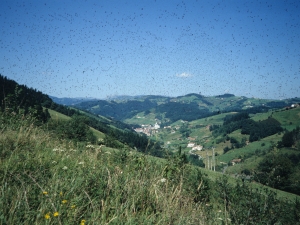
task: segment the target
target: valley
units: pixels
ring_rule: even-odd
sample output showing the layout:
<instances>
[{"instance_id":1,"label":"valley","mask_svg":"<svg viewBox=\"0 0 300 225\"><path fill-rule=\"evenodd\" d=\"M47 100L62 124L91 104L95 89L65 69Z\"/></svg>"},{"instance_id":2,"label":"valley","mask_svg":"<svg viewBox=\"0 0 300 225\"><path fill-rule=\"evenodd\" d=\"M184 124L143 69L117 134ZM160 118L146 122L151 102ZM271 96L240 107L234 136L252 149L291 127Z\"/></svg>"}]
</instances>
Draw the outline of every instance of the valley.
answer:
<instances>
[{"instance_id":1,"label":"valley","mask_svg":"<svg viewBox=\"0 0 300 225\"><path fill-rule=\"evenodd\" d=\"M246 220L250 220L254 223L277 221L283 224L292 221L299 221L299 201L300 159L299 138L300 114L299 99L274 100L248 99L227 94L222 96L209 97L193 94L177 97L149 96L125 97L113 100L96 100L75 104L69 98L70 106L62 105L53 101L49 96L2 76L0 76L4 95L0 93L1 102L0 123L0 158L1 198L0 205L3 210L0 219L1 224L17 224L21 221L37 221L37 223L61 224L93 222L108 223L113 220L118 224L130 221L156 223L169 224L172 220L176 223L215 224L225 220L230 224L239 224ZM104 115L95 113L101 111ZM18 208L11 207L19 204Z\"/></svg>"},{"instance_id":2,"label":"valley","mask_svg":"<svg viewBox=\"0 0 300 225\"><path fill-rule=\"evenodd\" d=\"M235 177L263 183L284 190L300 194L294 177L298 175L297 168L299 167L298 158L300 156L299 133L295 137L294 145L289 147L279 146L284 134L300 127L300 115L299 98L280 100L252 99L227 94L220 96L207 97L196 94L191 94L174 98L159 96L141 96L124 99L105 101L92 101L80 103L74 107L96 114L105 110L107 116L119 118L125 123L131 126L134 131L140 134L144 134L156 143L158 143L165 154L176 154L179 149L188 156L190 163L215 171ZM272 184L265 178L261 178L261 170L269 157L276 159L281 156L294 165L294 169L280 168L287 173L278 184ZM110 114L109 107L116 109L121 108ZM263 176L274 176L268 172Z\"/></svg>"}]
</instances>

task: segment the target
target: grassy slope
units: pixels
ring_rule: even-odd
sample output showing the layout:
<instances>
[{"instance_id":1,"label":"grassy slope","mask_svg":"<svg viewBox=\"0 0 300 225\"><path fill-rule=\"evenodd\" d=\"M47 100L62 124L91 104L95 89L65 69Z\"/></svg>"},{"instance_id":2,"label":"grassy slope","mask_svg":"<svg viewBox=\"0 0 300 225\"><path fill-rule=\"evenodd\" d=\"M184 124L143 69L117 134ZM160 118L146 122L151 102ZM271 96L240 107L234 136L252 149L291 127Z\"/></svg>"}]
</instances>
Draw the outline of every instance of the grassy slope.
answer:
<instances>
[{"instance_id":1,"label":"grassy slope","mask_svg":"<svg viewBox=\"0 0 300 225\"><path fill-rule=\"evenodd\" d=\"M51 118L51 119L56 120L67 120L71 119L70 117L65 115L53 110L49 109L48 110L50 114Z\"/></svg>"},{"instance_id":2,"label":"grassy slope","mask_svg":"<svg viewBox=\"0 0 300 225\"><path fill-rule=\"evenodd\" d=\"M298 107L298 108L276 112L273 113L273 117L281 123L283 127L290 131L291 130L295 128L297 127L295 126L300 126L300 107Z\"/></svg>"},{"instance_id":3,"label":"grassy slope","mask_svg":"<svg viewBox=\"0 0 300 225\"><path fill-rule=\"evenodd\" d=\"M164 172L167 165L166 160L140 154L136 152L127 150L126 154L121 150L108 148L104 146L76 145L69 141L53 139L48 133L38 128L21 126L20 130L7 129L0 137L1 150L0 177L0 206L1 210L0 215L1 224L27 224L31 223L40 224L165 224L220 224L220 219L226 221L228 217L223 204L218 202L211 196L210 208L207 212L208 205L201 201L196 204L193 199L198 190L205 191L201 189L202 180L198 178L193 178L191 172L196 168L188 166L184 172L184 176L179 176L177 182L168 179L164 181ZM217 181L223 174L201 169L213 181ZM292 201L296 200L294 195L277 191L279 198L287 198ZM263 189L260 184L248 184L254 188ZM68 119L54 112L50 112L55 114L57 119ZM229 177L229 183L236 184L236 179Z\"/></svg>"},{"instance_id":4,"label":"grassy slope","mask_svg":"<svg viewBox=\"0 0 300 225\"><path fill-rule=\"evenodd\" d=\"M155 120L155 114L153 113L149 113L148 115L144 115L144 112L139 112L141 113L138 113L133 117L129 119L124 120L125 123L132 124L136 124L143 125L141 124L147 125L152 124L150 125L154 125L156 121Z\"/></svg>"},{"instance_id":5,"label":"grassy slope","mask_svg":"<svg viewBox=\"0 0 300 225\"><path fill-rule=\"evenodd\" d=\"M229 163L233 158L243 157L247 157L244 163L233 166L227 168L227 173L230 174L240 173L244 169L254 169L263 158L262 156L256 156L255 151L259 150L262 151L266 150L271 147L271 143L275 143L283 136L276 134L252 143L243 148L233 150L223 155L223 148L226 146L231 146L229 142L217 144L216 146L215 152L221 154L216 157L217 165L223 165L221 162ZM191 137L198 137L198 140L202 141L204 145L212 145L213 139L210 132L207 127L207 126L212 124L221 125L225 116L233 113L225 113L206 118L196 120L189 123L193 128L196 125L204 126L199 129L192 129ZM275 113L273 112L273 117L282 123L283 127L290 127L290 121L293 123L292 128L300 125L300 108L297 108L292 111L283 110ZM163 131L160 135L154 136L154 139L163 140L166 144L169 140L170 143L176 146L173 150L177 151L177 145L178 146L182 146L187 153L190 149L185 147L189 141L185 140L180 141L176 139L181 137L178 131L174 134L170 134L170 132ZM257 121L260 120L267 119L272 113L271 112L253 115L251 118ZM223 174L204 169L201 170L209 175L210 179L215 180ZM68 119L70 118L53 110L49 111L51 116L55 115L54 120L55 118L62 119ZM234 137L238 140L241 140L243 136L249 136L247 135L241 135L239 129L228 136ZM295 195L276 190L280 197L287 197L293 199ZM105 134L91 128L95 135L99 138L103 138ZM206 151L203 151L198 154L205 159L206 155ZM177 121L171 126L181 125L183 122ZM235 183L237 179L229 178L231 183ZM156 161L159 159L148 155L147 157L152 158ZM291 153L291 150L283 150L286 152ZM209 150L207 154L211 155L211 150ZM201 138L204 136L209 138ZM293 151L292 151L292 153L298 153Z\"/></svg>"},{"instance_id":6,"label":"grassy slope","mask_svg":"<svg viewBox=\"0 0 300 225\"><path fill-rule=\"evenodd\" d=\"M223 155L223 147L231 145L229 141L223 142L216 144L215 139L211 136L211 132L206 127L213 124L222 126L224 117L233 113L225 113L193 121L189 123L192 133L191 131L190 137L196 137L196 142L198 141L205 146L215 146L215 152L220 155L216 158L218 165L222 166L221 162L229 163L233 159L241 156L247 158L244 163L229 167L227 170L227 174L235 174L246 168L250 169L254 169L262 159L262 156L256 156L256 150L263 151L269 149L273 143L276 143L282 136L282 134L276 134L265 138L255 142L251 143L243 148L230 151ZM289 111L283 110L284 111L261 113L249 116L256 121L266 119L271 115L281 123L283 127L290 130L300 125L300 107ZM174 151L178 150L178 146L182 146L184 151L188 152L191 149L186 147L189 140L185 139L181 139L181 135L177 130L172 135L169 130L161 129L159 134L153 137L164 141L166 146L169 146L169 149ZM239 141L244 137L249 138L249 135L241 135L239 129L228 136L234 137ZM262 104L266 102L258 99L251 99L244 103L246 106L252 104ZM289 197L294 198L295 195L277 190L278 195L284 198ZM213 181L221 174L205 170ZM182 122L178 121L170 125L173 127L182 125ZM202 151L198 154L205 159L206 155L206 151ZM197 125L201 125L202 127L197 129L194 127ZM210 156L212 152L210 148L207 152ZM260 184L251 184L255 186L260 186ZM144 113L140 113L141 118ZM231 182L235 182L234 178ZM186 100L193 100L191 99L183 99ZM136 119L134 122L138 123ZM176 147L171 148L172 145ZM133 121L132 119L127 121ZM217 99L216 101L221 101ZM289 123L292 122L292 125Z\"/></svg>"},{"instance_id":7,"label":"grassy slope","mask_svg":"<svg viewBox=\"0 0 300 225\"><path fill-rule=\"evenodd\" d=\"M191 133L189 137L196 138L195 142L207 147L205 151L197 152L205 161L206 154L211 155L212 153L210 146L215 146L215 152L219 154L216 158L218 165L222 166L221 162L229 163L233 159L238 157L247 158L247 160L241 165L234 167L230 167L227 171L230 173L236 173L245 168L249 168L250 169L255 168L262 158L257 156L256 155L256 151L264 151L269 149L271 145L278 142L281 138L283 134L277 134L270 136L249 144L243 148L232 150L223 155L223 150L226 146L230 147L231 145L230 141L221 142L217 144L216 140L222 137L213 138L207 126L214 124L215 125L221 125L225 116L233 113L225 113L210 117L188 122ZM258 121L267 119L270 115L281 123L284 129L291 130L300 125L300 108L296 108L289 110L280 110L272 111L250 115L253 120ZM174 129L175 133L171 133L170 130L160 129L160 132L153 138L157 138L162 141L164 141L166 146L171 150L176 151L180 145L186 153L191 149L186 147L190 141L186 138L182 138L182 137L178 130ZM229 134L229 137L233 137L240 141L244 137L248 139L249 135L240 135L240 129ZM176 126L181 126L182 122L178 121L172 124L171 125L173 129ZM283 149L282 152L288 152L291 150ZM197 125L202 127L200 128L196 128Z\"/></svg>"},{"instance_id":8,"label":"grassy slope","mask_svg":"<svg viewBox=\"0 0 300 225\"><path fill-rule=\"evenodd\" d=\"M48 110L49 112L52 120L70 120L71 118L65 115L53 110L49 109ZM90 129L97 138L98 139L103 139L105 136L105 134L91 127L90 128Z\"/></svg>"},{"instance_id":9,"label":"grassy slope","mask_svg":"<svg viewBox=\"0 0 300 225\"><path fill-rule=\"evenodd\" d=\"M246 169L254 170L259 163L263 158L263 156L257 156L256 151L264 151L269 149L272 144L276 144L282 137L283 134L274 134L274 135L267 137L255 142L251 143L247 146L243 148L239 149L232 150L223 155L216 158L220 161L228 162L234 158L238 158L240 156L246 156L246 159L244 163L227 168L227 173L240 173L243 169L248 168ZM291 130L295 128L296 126L300 126L300 108L296 108L289 110L283 110L275 112L262 113L252 116L253 119L257 121L266 119L272 115L272 117L279 121L284 129ZM280 153L285 153L289 154L293 153L298 154L300 153L291 149L284 148L280 150Z\"/></svg>"}]
</instances>

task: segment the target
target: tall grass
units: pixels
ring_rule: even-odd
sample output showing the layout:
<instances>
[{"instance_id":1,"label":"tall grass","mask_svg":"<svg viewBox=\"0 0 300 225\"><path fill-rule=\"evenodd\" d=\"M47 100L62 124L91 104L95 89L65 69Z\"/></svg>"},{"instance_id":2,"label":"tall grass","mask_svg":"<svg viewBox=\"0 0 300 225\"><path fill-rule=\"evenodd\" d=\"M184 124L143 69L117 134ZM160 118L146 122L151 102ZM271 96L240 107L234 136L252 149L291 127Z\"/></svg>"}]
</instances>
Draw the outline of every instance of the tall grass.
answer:
<instances>
[{"instance_id":1,"label":"tall grass","mask_svg":"<svg viewBox=\"0 0 300 225\"><path fill-rule=\"evenodd\" d=\"M103 146L91 145L87 143L75 143L71 141L61 140L41 129L31 125L21 123L17 126L12 126L12 122L1 123L0 151L0 224L137 224L240 224L244 219L247 224L267 223L285 221L295 221L298 217L283 218L282 214L287 209L291 212L298 212L293 203L280 202L271 194L254 191L245 185L239 185L233 186L228 184L225 177L211 183L199 169L185 164L178 158L171 158L163 160L141 154L129 149L113 149Z\"/></svg>"},{"instance_id":2,"label":"tall grass","mask_svg":"<svg viewBox=\"0 0 300 225\"><path fill-rule=\"evenodd\" d=\"M31 127L21 127L17 130L8 129L1 133L0 142L1 149L0 184L1 191L0 206L0 224L132 224L187 224L191 223L204 224L206 220L203 216L202 204L195 204L190 195L184 189L185 178L181 176L177 183L162 177L164 166L160 163L154 163L146 157L135 152L111 150L103 146L77 145L71 142L62 141L53 139L50 135L37 128Z\"/></svg>"}]
</instances>

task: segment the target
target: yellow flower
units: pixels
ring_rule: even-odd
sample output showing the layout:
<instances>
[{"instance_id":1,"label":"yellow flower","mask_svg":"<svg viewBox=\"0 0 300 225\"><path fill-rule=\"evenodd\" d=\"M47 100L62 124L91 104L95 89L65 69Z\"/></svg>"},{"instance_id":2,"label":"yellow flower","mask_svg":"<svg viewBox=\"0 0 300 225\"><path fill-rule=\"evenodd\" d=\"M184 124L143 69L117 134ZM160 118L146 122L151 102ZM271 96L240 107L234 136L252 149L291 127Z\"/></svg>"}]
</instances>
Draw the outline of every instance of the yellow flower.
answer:
<instances>
[{"instance_id":1,"label":"yellow flower","mask_svg":"<svg viewBox=\"0 0 300 225\"><path fill-rule=\"evenodd\" d=\"M64 195L63 194L63 192L60 192L60 196Z\"/></svg>"},{"instance_id":2,"label":"yellow flower","mask_svg":"<svg viewBox=\"0 0 300 225\"><path fill-rule=\"evenodd\" d=\"M58 211L57 213L56 211L53 215L54 217L58 217L59 215Z\"/></svg>"},{"instance_id":3,"label":"yellow flower","mask_svg":"<svg viewBox=\"0 0 300 225\"><path fill-rule=\"evenodd\" d=\"M46 195L49 193L47 191L43 191L43 194Z\"/></svg>"},{"instance_id":4,"label":"yellow flower","mask_svg":"<svg viewBox=\"0 0 300 225\"><path fill-rule=\"evenodd\" d=\"M67 203L67 200L62 200L63 205L64 204Z\"/></svg>"},{"instance_id":5,"label":"yellow flower","mask_svg":"<svg viewBox=\"0 0 300 225\"><path fill-rule=\"evenodd\" d=\"M73 210L76 206L77 205L72 205L71 207Z\"/></svg>"},{"instance_id":6,"label":"yellow flower","mask_svg":"<svg viewBox=\"0 0 300 225\"><path fill-rule=\"evenodd\" d=\"M86 220L81 220L81 221L80 225L85 225Z\"/></svg>"},{"instance_id":7,"label":"yellow flower","mask_svg":"<svg viewBox=\"0 0 300 225\"><path fill-rule=\"evenodd\" d=\"M45 216L45 219L49 220L47 219L50 219L50 213L46 213L48 214L45 214L44 218Z\"/></svg>"}]
</instances>

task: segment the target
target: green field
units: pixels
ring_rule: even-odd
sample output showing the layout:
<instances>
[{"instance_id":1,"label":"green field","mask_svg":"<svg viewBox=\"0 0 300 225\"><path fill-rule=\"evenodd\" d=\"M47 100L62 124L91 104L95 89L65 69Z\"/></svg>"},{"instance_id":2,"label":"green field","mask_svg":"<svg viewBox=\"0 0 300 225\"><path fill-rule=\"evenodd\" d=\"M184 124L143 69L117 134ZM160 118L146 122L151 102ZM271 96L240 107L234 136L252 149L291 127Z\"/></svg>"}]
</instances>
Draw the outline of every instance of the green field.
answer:
<instances>
[{"instance_id":1,"label":"green field","mask_svg":"<svg viewBox=\"0 0 300 225\"><path fill-rule=\"evenodd\" d=\"M49 112L52 120L56 121L63 120L68 120L72 119L70 117L55 111L50 109L48 109ZM99 139L103 139L105 136L106 135L101 132L91 127L90 128L91 130L98 140Z\"/></svg>"},{"instance_id":2,"label":"green field","mask_svg":"<svg viewBox=\"0 0 300 225\"><path fill-rule=\"evenodd\" d=\"M52 119L55 120L70 120L71 118L65 115L50 109L48 109L49 112Z\"/></svg>"}]
</instances>

